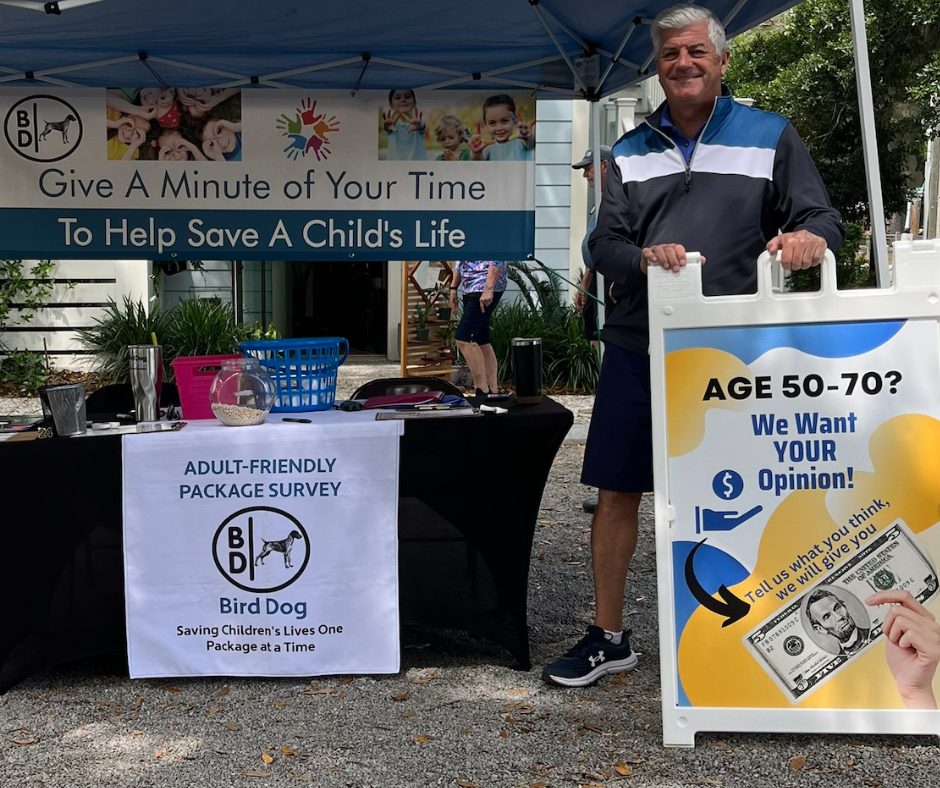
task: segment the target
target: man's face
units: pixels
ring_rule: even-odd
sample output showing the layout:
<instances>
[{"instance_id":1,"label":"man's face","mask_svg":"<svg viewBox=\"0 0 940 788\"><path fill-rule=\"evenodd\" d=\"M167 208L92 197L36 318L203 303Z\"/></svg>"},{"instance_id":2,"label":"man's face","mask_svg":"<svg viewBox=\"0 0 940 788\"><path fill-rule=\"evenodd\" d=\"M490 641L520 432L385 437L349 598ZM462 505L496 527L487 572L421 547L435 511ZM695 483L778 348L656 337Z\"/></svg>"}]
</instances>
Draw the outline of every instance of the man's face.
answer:
<instances>
[{"instance_id":1,"label":"man's face","mask_svg":"<svg viewBox=\"0 0 940 788\"><path fill-rule=\"evenodd\" d=\"M721 92L721 79L727 68L729 57L728 51L718 55L708 35L708 22L701 21L684 28L663 31L660 49L656 56L657 72L670 107L678 109L711 107Z\"/></svg>"},{"instance_id":2,"label":"man's face","mask_svg":"<svg viewBox=\"0 0 940 788\"><path fill-rule=\"evenodd\" d=\"M810 606L809 614L814 627L822 633L829 634L844 642L850 637L856 628L854 620L842 601L834 597L825 597L816 601Z\"/></svg>"},{"instance_id":3,"label":"man's face","mask_svg":"<svg viewBox=\"0 0 940 788\"><path fill-rule=\"evenodd\" d=\"M594 185L594 164L589 164L583 168L583 176L588 183L592 189Z\"/></svg>"},{"instance_id":4,"label":"man's face","mask_svg":"<svg viewBox=\"0 0 940 788\"><path fill-rule=\"evenodd\" d=\"M594 164L589 164L583 168L583 177L587 180L589 187L593 189L595 181L594 172ZM607 162L602 160L601 163L601 186L603 189L606 178Z\"/></svg>"}]
</instances>

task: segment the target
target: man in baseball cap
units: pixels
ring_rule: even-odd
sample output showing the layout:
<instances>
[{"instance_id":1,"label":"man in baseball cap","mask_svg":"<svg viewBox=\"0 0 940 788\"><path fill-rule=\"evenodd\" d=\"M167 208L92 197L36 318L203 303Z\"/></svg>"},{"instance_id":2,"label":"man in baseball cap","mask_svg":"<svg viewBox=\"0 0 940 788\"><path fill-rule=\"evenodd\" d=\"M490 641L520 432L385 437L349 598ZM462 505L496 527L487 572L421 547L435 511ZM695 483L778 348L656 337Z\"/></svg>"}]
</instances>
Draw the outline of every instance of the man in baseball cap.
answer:
<instances>
[{"instance_id":1,"label":"man in baseball cap","mask_svg":"<svg viewBox=\"0 0 940 788\"><path fill-rule=\"evenodd\" d=\"M572 165L572 169L585 169L589 167L593 167L594 159L593 149L588 149L585 153L581 161ZM599 148L601 162L611 160L612 154L612 150L609 146L601 145Z\"/></svg>"},{"instance_id":2,"label":"man in baseball cap","mask_svg":"<svg viewBox=\"0 0 940 788\"><path fill-rule=\"evenodd\" d=\"M587 291L596 296L597 292L591 257L587 245L587 241L596 224L596 209L592 209L585 236L582 242L582 256L584 264L584 272L580 285L581 290L575 293L574 307L582 313L585 335L594 345L596 350L598 343L598 335L596 302L580 291ZM595 179L594 150L588 148L581 161L572 165L573 170L583 170L583 176L593 191ZM601 189L603 190L609 162L613 154L610 147L603 145L599 147L600 159Z\"/></svg>"}]
</instances>

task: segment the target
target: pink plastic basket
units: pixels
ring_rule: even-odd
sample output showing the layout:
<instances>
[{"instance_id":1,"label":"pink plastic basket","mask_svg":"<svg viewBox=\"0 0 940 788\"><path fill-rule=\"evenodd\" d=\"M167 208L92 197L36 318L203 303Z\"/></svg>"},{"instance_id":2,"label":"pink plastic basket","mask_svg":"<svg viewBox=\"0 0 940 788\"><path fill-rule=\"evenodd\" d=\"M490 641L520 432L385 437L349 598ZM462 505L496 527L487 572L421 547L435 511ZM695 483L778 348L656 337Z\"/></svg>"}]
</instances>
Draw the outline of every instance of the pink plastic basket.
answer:
<instances>
[{"instance_id":1,"label":"pink plastic basket","mask_svg":"<svg viewBox=\"0 0 940 788\"><path fill-rule=\"evenodd\" d=\"M209 391L212 383L224 360L244 357L240 354L227 355L179 357L171 361L179 392L183 418L194 420L215 418L209 399Z\"/></svg>"}]
</instances>

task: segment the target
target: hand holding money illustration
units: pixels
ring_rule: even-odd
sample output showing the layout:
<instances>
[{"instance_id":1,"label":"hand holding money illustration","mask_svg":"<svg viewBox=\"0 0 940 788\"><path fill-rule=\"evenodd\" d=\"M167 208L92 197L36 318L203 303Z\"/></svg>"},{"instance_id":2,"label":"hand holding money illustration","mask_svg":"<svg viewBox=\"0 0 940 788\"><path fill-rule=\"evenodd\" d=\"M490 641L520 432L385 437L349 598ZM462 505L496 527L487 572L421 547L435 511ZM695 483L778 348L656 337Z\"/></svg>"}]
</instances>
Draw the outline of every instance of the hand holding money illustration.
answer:
<instances>
[{"instance_id":1,"label":"hand holding money illustration","mask_svg":"<svg viewBox=\"0 0 940 788\"><path fill-rule=\"evenodd\" d=\"M906 707L914 709L937 709L937 703L932 688L932 681L940 661L940 626L933 615L907 591L889 590L876 593L864 601L870 606L889 604L893 605L883 624L883 632L886 638L886 657L889 668L897 683L898 690Z\"/></svg>"}]
</instances>

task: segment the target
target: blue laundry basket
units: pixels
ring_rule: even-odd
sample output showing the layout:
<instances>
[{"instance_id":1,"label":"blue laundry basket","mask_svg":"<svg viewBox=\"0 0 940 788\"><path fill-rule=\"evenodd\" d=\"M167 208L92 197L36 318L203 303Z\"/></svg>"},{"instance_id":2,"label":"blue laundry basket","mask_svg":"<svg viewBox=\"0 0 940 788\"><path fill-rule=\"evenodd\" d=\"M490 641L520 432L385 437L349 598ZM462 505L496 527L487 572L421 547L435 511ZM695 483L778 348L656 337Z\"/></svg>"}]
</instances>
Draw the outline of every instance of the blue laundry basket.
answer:
<instances>
[{"instance_id":1,"label":"blue laundry basket","mask_svg":"<svg viewBox=\"0 0 940 788\"><path fill-rule=\"evenodd\" d=\"M275 383L276 395L272 412L298 412L326 410L334 406L338 368L348 357L348 343L346 339L335 337L245 341L238 345L245 356L256 358Z\"/></svg>"}]
</instances>

